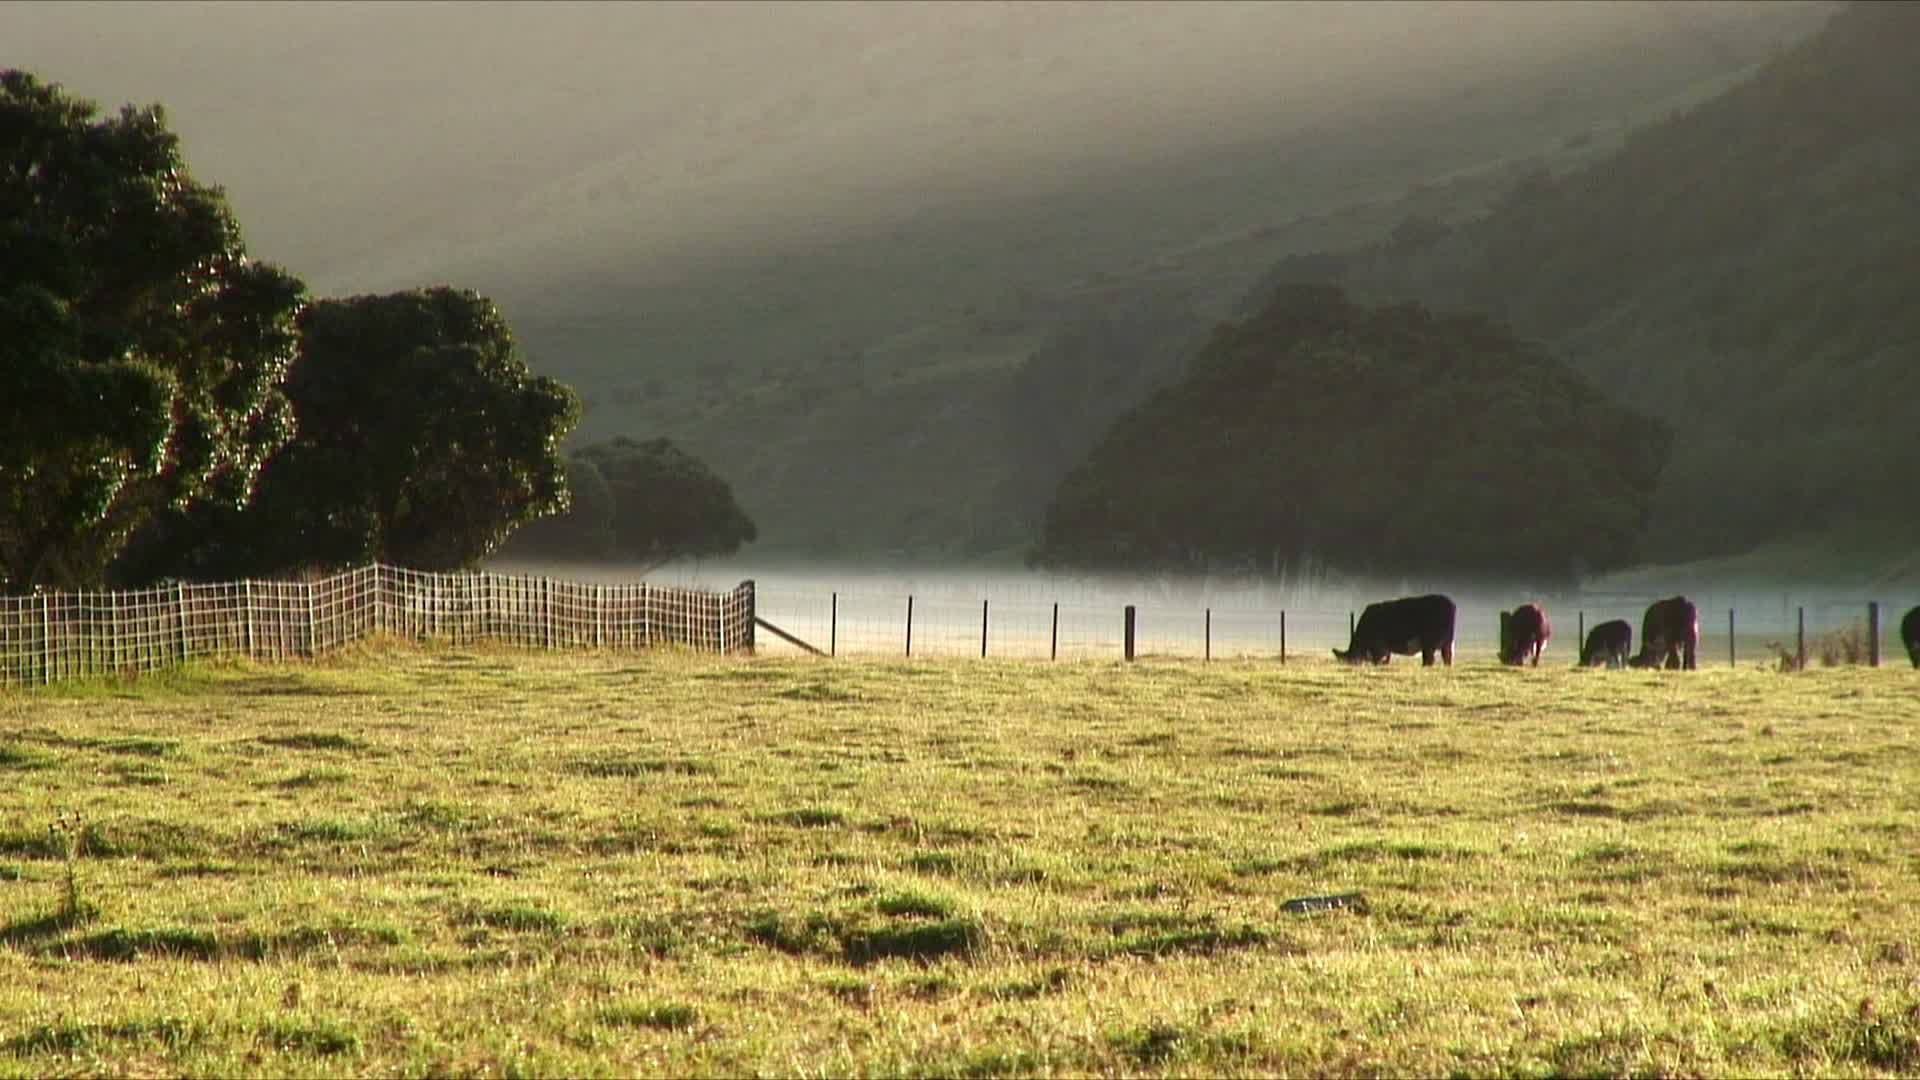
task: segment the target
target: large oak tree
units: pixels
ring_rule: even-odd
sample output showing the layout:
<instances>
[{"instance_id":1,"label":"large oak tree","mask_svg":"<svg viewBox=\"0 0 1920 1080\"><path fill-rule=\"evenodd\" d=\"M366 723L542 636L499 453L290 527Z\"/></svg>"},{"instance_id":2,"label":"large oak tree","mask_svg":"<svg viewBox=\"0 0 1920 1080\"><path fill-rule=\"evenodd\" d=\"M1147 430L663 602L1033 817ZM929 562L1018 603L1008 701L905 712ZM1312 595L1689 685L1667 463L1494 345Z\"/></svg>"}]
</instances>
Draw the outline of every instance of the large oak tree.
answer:
<instances>
[{"instance_id":1,"label":"large oak tree","mask_svg":"<svg viewBox=\"0 0 1920 1080\"><path fill-rule=\"evenodd\" d=\"M98 585L133 531L158 512L247 500L261 465L290 438L292 411L281 387L295 344L302 283L277 268L249 259L221 190L195 181L159 106L123 108L116 116L98 117L95 106L19 70L0 71L0 301L0 590Z\"/></svg>"},{"instance_id":2,"label":"large oak tree","mask_svg":"<svg viewBox=\"0 0 1920 1080\"><path fill-rule=\"evenodd\" d=\"M530 372L504 319L492 302L470 291L437 288L311 302L300 314L300 354L286 387L300 426L297 437L263 469L258 496L243 514L204 513L180 520L153 542L138 577L164 572L197 578L324 571L376 561L435 571L468 568L493 552L515 527L566 508L568 487L558 444L579 418L579 400L565 385Z\"/></svg>"}]
</instances>

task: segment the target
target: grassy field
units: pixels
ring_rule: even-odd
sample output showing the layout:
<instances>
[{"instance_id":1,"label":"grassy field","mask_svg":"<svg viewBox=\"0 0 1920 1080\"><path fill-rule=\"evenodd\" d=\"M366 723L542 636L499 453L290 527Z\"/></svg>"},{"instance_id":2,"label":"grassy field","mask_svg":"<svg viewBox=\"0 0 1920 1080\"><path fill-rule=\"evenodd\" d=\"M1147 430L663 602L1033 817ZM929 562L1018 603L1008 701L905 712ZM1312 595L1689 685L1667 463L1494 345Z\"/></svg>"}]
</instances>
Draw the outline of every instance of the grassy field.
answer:
<instances>
[{"instance_id":1,"label":"grassy field","mask_svg":"<svg viewBox=\"0 0 1920 1080\"><path fill-rule=\"evenodd\" d=\"M1906 668L1668 673L1311 664L729 661L673 654L566 656L386 644L309 667L210 666L143 680L0 695L0 1075L280 1075L1725 1074L1893 1075L1920 1072L1920 675ZM1364 903L1301 915L1286 900L1353 892Z\"/></svg>"}]
</instances>

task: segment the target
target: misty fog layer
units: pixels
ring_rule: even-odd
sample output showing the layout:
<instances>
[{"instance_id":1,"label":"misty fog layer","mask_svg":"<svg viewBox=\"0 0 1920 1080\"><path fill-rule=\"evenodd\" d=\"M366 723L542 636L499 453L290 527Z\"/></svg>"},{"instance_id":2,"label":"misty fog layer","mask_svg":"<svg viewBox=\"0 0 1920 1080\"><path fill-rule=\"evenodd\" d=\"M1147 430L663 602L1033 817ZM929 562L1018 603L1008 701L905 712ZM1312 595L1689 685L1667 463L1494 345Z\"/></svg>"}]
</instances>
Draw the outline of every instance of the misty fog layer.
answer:
<instances>
[{"instance_id":1,"label":"misty fog layer","mask_svg":"<svg viewBox=\"0 0 1920 1080\"><path fill-rule=\"evenodd\" d=\"M1483 80L1491 67L1516 74L1659 27L1681 36L1744 13L1741 4L702 4L9 4L0 8L0 62L27 66L103 103L164 101L199 173L224 185L257 254L293 265L322 293L403 286L460 271L468 285L498 292L526 259L590 269L616 258L626 273L674 275L673 253L713 256L820 237L856 224L903 219L1010 187L1045 191L1107 161L1152 162L1194 147L1297 129L1396 99L1417 99Z\"/></svg>"}]
</instances>

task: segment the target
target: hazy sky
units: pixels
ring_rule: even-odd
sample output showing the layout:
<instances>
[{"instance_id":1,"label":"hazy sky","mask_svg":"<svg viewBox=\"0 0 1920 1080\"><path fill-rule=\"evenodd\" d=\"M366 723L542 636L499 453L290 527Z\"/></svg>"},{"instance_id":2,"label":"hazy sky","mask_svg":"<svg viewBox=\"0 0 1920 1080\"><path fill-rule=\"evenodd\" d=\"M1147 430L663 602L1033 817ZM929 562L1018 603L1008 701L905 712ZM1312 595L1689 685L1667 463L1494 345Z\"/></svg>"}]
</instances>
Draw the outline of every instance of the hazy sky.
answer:
<instances>
[{"instance_id":1,"label":"hazy sky","mask_svg":"<svg viewBox=\"0 0 1920 1080\"><path fill-rule=\"evenodd\" d=\"M666 252L691 244L756 244L772 233L830 230L875 215L903 216L1006 183L1070 185L1079 170L1312 123L1338 108L1474 83L1492 65L1550 64L1568 49L1603 47L1650 23L1685 33L1740 13L1733 5L1546 3L707 3L11 3L0 4L0 65L23 67L103 104L162 101L199 177L225 186L253 250L302 274L321 292L398 287L452 265L500 266L540 248L621 246Z\"/></svg>"}]
</instances>

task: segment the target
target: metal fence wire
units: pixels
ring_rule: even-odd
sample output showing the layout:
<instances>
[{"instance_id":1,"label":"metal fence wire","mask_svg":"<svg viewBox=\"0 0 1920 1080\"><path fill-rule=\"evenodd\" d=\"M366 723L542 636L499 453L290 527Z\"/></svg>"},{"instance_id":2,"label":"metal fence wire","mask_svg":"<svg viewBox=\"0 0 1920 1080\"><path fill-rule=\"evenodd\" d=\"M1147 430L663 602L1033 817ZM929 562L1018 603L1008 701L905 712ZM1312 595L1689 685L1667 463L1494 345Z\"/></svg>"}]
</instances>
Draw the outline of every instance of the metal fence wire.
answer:
<instances>
[{"instance_id":1,"label":"metal fence wire","mask_svg":"<svg viewBox=\"0 0 1920 1080\"><path fill-rule=\"evenodd\" d=\"M314 657L375 635L443 639L459 644L485 639L534 648L643 648L670 644L718 654L750 653L754 646L754 584L750 580L727 592L628 584L584 584L536 576L487 573L430 573L377 564L311 582L267 581L173 585L127 592L50 592L0 598L0 685L26 685L108 674L146 673L197 658L244 657L266 660Z\"/></svg>"}]
</instances>

